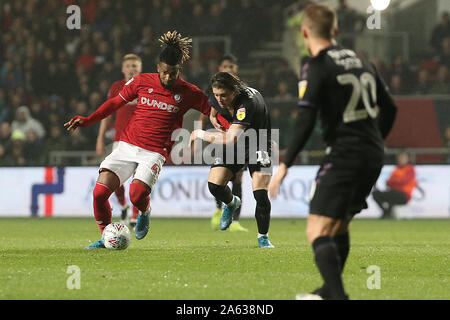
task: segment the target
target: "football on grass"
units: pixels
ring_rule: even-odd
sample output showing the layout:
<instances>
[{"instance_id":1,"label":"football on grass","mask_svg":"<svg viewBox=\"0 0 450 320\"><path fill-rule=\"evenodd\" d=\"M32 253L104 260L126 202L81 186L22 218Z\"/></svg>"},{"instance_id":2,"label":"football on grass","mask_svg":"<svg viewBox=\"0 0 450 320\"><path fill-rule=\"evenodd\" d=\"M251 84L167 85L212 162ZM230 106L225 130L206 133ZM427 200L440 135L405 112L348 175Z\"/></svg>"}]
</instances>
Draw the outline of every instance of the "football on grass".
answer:
<instances>
[{"instance_id":1,"label":"football on grass","mask_svg":"<svg viewBox=\"0 0 450 320\"><path fill-rule=\"evenodd\" d=\"M128 227L121 223L115 222L106 226L103 232L102 237L104 244L107 249L122 250L126 249L129 245L131 240L131 235Z\"/></svg>"}]
</instances>

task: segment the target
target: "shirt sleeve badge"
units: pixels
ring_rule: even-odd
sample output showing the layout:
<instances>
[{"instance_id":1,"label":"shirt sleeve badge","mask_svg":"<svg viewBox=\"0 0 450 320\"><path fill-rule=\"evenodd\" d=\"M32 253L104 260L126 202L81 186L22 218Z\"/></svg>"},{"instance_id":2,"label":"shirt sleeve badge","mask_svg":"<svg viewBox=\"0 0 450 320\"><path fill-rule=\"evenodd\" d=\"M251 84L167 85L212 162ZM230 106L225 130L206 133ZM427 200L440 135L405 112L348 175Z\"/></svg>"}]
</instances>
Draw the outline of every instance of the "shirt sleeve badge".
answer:
<instances>
[{"instance_id":1,"label":"shirt sleeve badge","mask_svg":"<svg viewBox=\"0 0 450 320\"><path fill-rule=\"evenodd\" d=\"M245 108L241 108L237 110L236 116L239 121L242 121L245 117L246 115Z\"/></svg>"},{"instance_id":2,"label":"shirt sleeve badge","mask_svg":"<svg viewBox=\"0 0 450 320\"><path fill-rule=\"evenodd\" d=\"M299 92L298 92L300 100L301 99L303 98L306 91L307 85L307 81L305 80L298 82L298 88Z\"/></svg>"}]
</instances>

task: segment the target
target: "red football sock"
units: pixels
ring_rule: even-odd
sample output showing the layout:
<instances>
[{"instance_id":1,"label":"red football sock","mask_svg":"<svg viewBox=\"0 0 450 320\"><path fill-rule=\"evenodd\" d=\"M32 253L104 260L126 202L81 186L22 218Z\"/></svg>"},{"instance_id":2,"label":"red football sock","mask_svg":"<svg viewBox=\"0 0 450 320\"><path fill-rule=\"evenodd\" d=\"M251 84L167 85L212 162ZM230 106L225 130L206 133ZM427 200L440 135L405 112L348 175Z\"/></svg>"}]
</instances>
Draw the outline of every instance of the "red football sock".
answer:
<instances>
[{"instance_id":1,"label":"red football sock","mask_svg":"<svg viewBox=\"0 0 450 320\"><path fill-rule=\"evenodd\" d=\"M133 205L133 209L132 216L133 219L137 219L138 213L139 213L139 209L137 207Z\"/></svg>"},{"instance_id":2,"label":"red football sock","mask_svg":"<svg viewBox=\"0 0 450 320\"><path fill-rule=\"evenodd\" d=\"M144 212L148 210L150 200L149 193L148 189L144 186L140 184L136 183L131 183L130 187L129 196L130 194L130 199L134 206L138 208L141 212Z\"/></svg>"},{"instance_id":3,"label":"red football sock","mask_svg":"<svg viewBox=\"0 0 450 320\"><path fill-rule=\"evenodd\" d=\"M114 191L119 203L123 208L126 204L125 197L125 189L123 185L119 187Z\"/></svg>"},{"instance_id":4,"label":"red football sock","mask_svg":"<svg viewBox=\"0 0 450 320\"><path fill-rule=\"evenodd\" d=\"M102 183L97 182L93 192L93 199L94 215L99 228L102 233L107 225L111 223L111 218L112 214L111 211L111 207L108 200L111 194L112 194L112 190L106 185Z\"/></svg>"}]
</instances>

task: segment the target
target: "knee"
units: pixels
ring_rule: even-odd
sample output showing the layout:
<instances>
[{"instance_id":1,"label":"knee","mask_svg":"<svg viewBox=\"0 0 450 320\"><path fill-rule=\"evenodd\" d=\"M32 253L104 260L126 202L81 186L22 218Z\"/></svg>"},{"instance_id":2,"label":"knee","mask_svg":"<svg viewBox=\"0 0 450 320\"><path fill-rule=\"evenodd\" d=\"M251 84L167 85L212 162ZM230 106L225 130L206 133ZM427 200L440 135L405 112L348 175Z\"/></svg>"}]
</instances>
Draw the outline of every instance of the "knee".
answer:
<instances>
[{"instance_id":1,"label":"knee","mask_svg":"<svg viewBox=\"0 0 450 320\"><path fill-rule=\"evenodd\" d=\"M97 183L93 191L93 200L97 202L101 201L105 201L108 200L109 196L111 195L112 191L109 187L103 184Z\"/></svg>"},{"instance_id":2,"label":"knee","mask_svg":"<svg viewBox=\"0 0 450 320\"><path fill-rule=\"evenodd\" d=\"M211 182L208 182L208 187L211 194L215 196L219 193L224 189L224 186L221 186Z\"/></svg>"},{"instance_id":3,"label":"knee","mask_svg":"<svg viewBox=\"0 0 450 320\"><path fill-rule=\"evenodd\" d=\"M317 228L307 228L306 232L306 236L309 244L312 245L317 238L327 236L331 236L331 231L329 230Z\"/></svg>"},{"instance_id":4,"label":"knee","mask_svg":"<svg viewBox=\"0 0 450 320\"><path fill-rule=\"evenodd\" d=\"M325 236L332 236L333 230L335 228L335 224L328 220L328 218L322 217L317 218L319 219L314 219L310 216L308 220L308 222L306 232L307 239L310 244L312 244L317 238Z\"/></svg>"},{"instance_id":5,"label":"knee","mask_svg":"<svg viewBox=\"0 0 450 320\"><path fill-rule=\"evenodd\" d=\"M309 244L312 244L317 237L316 232L313 231L311 227L310 229L309 226L306 230L306 234L307 240Z\"/></svg>"},{"instance_id":6,"label":"knee","mask_svg":"<svg viewBox=\"0 0 450 320\"><path fill-rule=\"evenodd\" d=\"M144 200L148 197L150 193L148 189L144 186L137 183L131 183L129 192L130 200L135 206L140 204L142 200Z\"/></svg>"}]
</instances>

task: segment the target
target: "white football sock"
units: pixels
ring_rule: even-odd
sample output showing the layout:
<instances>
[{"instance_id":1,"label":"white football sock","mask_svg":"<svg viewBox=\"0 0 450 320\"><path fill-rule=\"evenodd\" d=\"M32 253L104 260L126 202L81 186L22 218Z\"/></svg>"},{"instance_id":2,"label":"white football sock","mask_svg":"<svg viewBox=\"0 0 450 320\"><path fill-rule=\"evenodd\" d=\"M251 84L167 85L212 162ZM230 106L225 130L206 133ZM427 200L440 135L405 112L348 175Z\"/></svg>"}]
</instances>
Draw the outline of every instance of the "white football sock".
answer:
<instances>
[{"instance_id":1,"label":"white football sock","mask_svg":"<svg viewBox=\"0 0 450 320\"><path fill-rule=\"evenodd\" d=\"M258 233L258 238L265 236L268 237L268 233L264 234L262 234Z\"/></svg>"}]
</instances>

